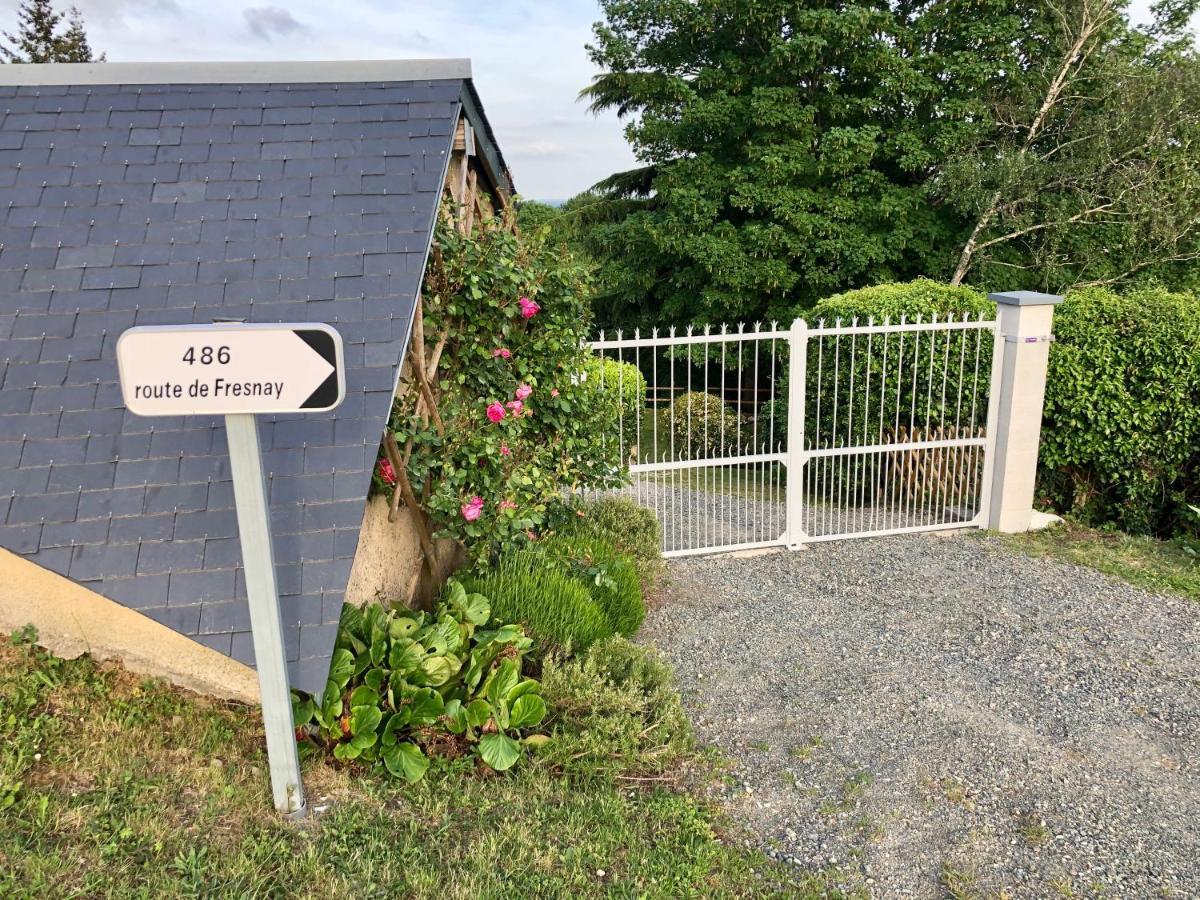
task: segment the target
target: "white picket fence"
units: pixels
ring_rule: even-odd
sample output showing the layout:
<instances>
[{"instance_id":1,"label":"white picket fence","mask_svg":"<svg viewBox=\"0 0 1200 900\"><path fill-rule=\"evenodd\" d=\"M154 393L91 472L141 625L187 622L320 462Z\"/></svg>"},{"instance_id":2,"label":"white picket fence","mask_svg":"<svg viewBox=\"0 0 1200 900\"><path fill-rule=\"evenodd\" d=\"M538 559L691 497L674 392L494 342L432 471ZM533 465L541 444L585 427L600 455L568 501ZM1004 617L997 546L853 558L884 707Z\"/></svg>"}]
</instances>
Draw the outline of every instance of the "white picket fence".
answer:
<instances>
[{"instance_id":1,"label":"white picket fence","mask_svg":"<svg viewBox=\"0 0 1200 900\"><path fill-rule=\"evenodd\" d=\"M629 462L630 484L623 491L656 512L663 529L663 552L667 557L938 529L983 526L987 520L991 466L995 450L995 404L1001 347L994 319L950 317L943 320L820 322L812 328L799 318L789 327L673 329L604 336L589 344L598 355L635 366L646 379L646 409L637 422L626 422L622 405L617 434L620 458ZM625 384L612 384L615 402Z\"/></svg>"}]
</instances>

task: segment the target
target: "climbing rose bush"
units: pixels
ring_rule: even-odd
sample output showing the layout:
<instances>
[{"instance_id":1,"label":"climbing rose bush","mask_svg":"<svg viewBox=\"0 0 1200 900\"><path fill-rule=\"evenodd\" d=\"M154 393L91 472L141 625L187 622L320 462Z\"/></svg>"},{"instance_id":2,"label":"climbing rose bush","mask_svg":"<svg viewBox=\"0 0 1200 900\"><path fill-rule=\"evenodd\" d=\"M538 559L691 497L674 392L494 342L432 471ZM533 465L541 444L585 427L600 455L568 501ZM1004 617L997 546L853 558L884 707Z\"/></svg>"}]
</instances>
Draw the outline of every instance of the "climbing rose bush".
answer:
<instances>
[{"instance_id":1,"label":"climbing rose bush","mask_svg":"<svg viewBox=\"0 0 1200 900\"><path fill-rule=\"evenodd\" d=\"M588 270L560 248L547 246L544 233L515 234L495 218L465 237L444 219L436 234L443 267L431 266L423 287L426 345L448 334L435 390L446 433L440 435L433 422L414 415L413 394L397 400L389 425L400 448L413 447L407 473L440 535L461 540L476 559L486 559L501 548L534 540L564 510L568 492L586 485L598 488L614 486L625 480L614 441L602 439L616 428L617 405L605 403L579 374L589 365L590 351L581 347L590 323ZM377 476L376 486L389 495L392 487Z\"/></svg>"}]
</instances>

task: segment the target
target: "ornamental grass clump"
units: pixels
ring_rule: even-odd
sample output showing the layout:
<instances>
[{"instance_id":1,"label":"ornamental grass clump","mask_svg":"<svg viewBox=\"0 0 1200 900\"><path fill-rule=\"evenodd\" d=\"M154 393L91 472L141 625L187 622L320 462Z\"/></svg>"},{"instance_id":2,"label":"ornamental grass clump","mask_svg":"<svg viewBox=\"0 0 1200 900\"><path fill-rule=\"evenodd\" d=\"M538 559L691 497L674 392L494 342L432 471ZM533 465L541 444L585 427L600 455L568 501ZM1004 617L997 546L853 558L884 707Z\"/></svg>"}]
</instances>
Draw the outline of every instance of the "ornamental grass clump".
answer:
<instances>
[{"instance_id":1,"label":"ornamental grass clump","mask_svg":"<svg viewBox=\"0 0 1200 900\"><path fill-rule=\"evenodd\" d=\"M626 636L634 634L643 622L646 612L642 588L633 562L617 553L612 544L602 538L585 535L555 534L540 543L540 550L554 563L565 564L567 572L587 587L593 599L602 609L614 631Z\"/></svg>"},{"instance_id":2,"label":"ornamental grass clump","mask_svg":"<svg viewBox=\"0 0 1200 900\"><path fill-rule=\"evenodd\" d=\"M468 589L489 596L497 615L505 620L521 623L538 643L541 650L567 653L586 649L598 640L612 635L616 631L605 611L582 581L568 571L568 564L561 562L554 564L541 549L520 549L503 554L496 565L488 569L486 573L469 575L463 580Z\"/></svg>"},{"instance_id":3,"label":"ornamental grass clump","mask_svg":"<svg viewBox=\"0 0 1200 900\"><path fill-rule=\"evenodd\" d=\"M529 733L547 713L537 680L521 676L525 656L532 643L519 625L495 623L489 601L451 578L432 614L404 608L344 606L326 689L319 698L293 694L293 717L300 739L331 750L335 759L369 765L381 764L390 773L414 783L425 775L431 755L454 757L471 753L496 772L507 770L521 758L523 745L537 745L545 737Z\"/></svg>"}]
</instances>

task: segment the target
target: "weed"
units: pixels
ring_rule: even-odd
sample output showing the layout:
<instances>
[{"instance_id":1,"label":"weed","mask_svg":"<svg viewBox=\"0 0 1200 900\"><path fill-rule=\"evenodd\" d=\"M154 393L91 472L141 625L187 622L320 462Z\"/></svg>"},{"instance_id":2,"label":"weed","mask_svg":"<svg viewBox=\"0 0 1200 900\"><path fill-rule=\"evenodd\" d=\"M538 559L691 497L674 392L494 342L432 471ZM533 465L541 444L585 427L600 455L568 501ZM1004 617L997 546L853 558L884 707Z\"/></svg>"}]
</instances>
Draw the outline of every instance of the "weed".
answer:
<instances>
[{"instance_id":1,"label":"weed","mask_svg":"<svg viewBox=\"0 0 1200 900\"><path fill-rule=\"evenodd\" d=\"M823 739L818 735L814 735L809 737L805 743L793 746L789 751L791 756L805 762L809 761L813 757L814 752L824 746Z\"/></svg>"}]
</instances>

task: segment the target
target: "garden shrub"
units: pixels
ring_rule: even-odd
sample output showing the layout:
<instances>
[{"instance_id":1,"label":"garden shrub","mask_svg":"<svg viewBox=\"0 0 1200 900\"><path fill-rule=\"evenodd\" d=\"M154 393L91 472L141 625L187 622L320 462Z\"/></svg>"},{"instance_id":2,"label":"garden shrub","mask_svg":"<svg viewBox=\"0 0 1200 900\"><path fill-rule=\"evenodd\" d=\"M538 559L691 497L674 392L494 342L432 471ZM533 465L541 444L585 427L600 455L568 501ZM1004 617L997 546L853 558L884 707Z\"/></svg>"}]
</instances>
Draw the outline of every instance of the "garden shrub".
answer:
<instances>
[{"instance_id":1,"label":"garden shrub","mask_svg":"<svg viewBox=\"0 0 1200 900\"><path fill-rule=\"evenodd\" d=\"M443 427L432 416L415 414L416 391L407 391L396 403L388 425L400 449L411 448L406 472L440 536L460 540L476 560L486 559L499 549L536 538L563 505L563 489L617 487L626 477L615 440L622 406L596 401L595 379L583 377L594 354L582 344L588 330L591 283L586 267L560 247L547 244L543 231L516 234L505 220L487 219L470 235L462 235L448 216L441 216L435 235L438 264L429 266L423 286L423 331L429 343L445 338L440 372L433 387ZM372 485L389 496L395 488L396 472L381 456Z\"/></svg>"},{"instance_id":2,"label":"garden shrub","mask_svg":"<svg viewBox=\"0 0 1200 900\"><path fill-rule=\"evenodd\" d=\"M947 316L993 319L996 307L982 292L967 286L952 286L929 279L918 279L907 283L890 283L849 291L822 299L813 308L801 310L797 313L815 327L821 319L828 326L834 325L839 318L847 325L856 317L863 325L872 317L877 325L888 319L895 324L903 316L910 322L919 317L929 322L934 314L943 321Z\"/></svg>"},{"instance_id":3,"label":"garden shrub","mask_svg":"<svg viewBox=\"0 0 1200 900\"><path fill-rule=\"evenodd\" d=\"M637 645L617 635L594 644L586 653L568 660L554 655L544 662L541 679L542 691L552 712L543 725L551 730L553 739L539 748L538 759L573 774L627 773L653 775L673 770L695 745L692 729L682 707L671 669L654 649Z\"/></svg>"},{"instance_id":4,"label":"garden shrub","mask_svg":"<svg viewBox=\"0 0 1200 900\"><path fill-rule=\"evenodd\" d=\"M617 404L616 429L624 435L624 442L627 447L637 444L645 410L647 385L645 377L633 364L606 357L593 356L584 367L585 379L585 402Z\"/></svg>"},{"instance_id":5,"label":"garden shrub","mask_svg":"<svg viewBox=\"0 0 1200 900\"><path fill-rule=\"evenodd\" d=\"M586 585L593 599L605 613L612 628L618 633L628 636L636 632L644 619L646 613L641 584L633 561L617 553L612 544L598 536L555 534L540 542L540 547L549 559L567 566L567 572Z\"/></svg>"},{"instance_id":6,"label":"garden shrub","mask_svg":"<svg viewBox=\"0 0 1200 900\"><path fill-rule=\"evenodd\" d=\"M598 640L616 632L605 612L584 583L566 571L566 565L556 568L549 565L546 554L539 549L515 549L501 555L498 562L481 574L473 573L464 577L466 587L489 598L496 615L503 620L522 623L545 651L556 650L565 652L585 649Z\"/></svg>"},{"instance_id":7,"label":"garden shrub","mask_svg":"<svg viewBox=\"0 0 1200 900\"><path fill-rule=\"evenodd\" d=\"M1088 289L1070 293L1054 314L1056 342L1051 348L1040 459L1040 489L1058 510L1072 512L1088 523L1112 522L1129 532L1165 535L1184 530L1191 519L1187 504L1200 502L1200 297L1150 288L1119 294L1107 289Z\"/></svg>"},{"instance_id":8,"label":"garden shrub","mask_svg":"<svg viewBox=\"0 0 1200 900\"><path fill-rule=\"evenodd\" d=\"M743 448L748 436L743 434L744 419L732 408L726 405L718 396L703 392L690 392L674 398L668 407L660 413L659 451L668 453L670 459L694 459L739 452L737 448Z\"/></svg>"},{"instance_id":9,"label":"garden shrub","mask_svg":"<svg viewBox=\"0 0 1200 900\"><path fill-rule=\"evenodd\" d=\"M427 752L453 756L470 750L495 771L508 770L521 756L520 732L538 725L547 711L536 680L521 677L524 655L532 643L519 626L495 624L485 631L493 612L487 599L450 579L432 614L403 608L387 610L376 604L363 609L347 604L343 608L327 686L319 699L293 693L293 720L298 730L332 750L336 759L371 764L382 763L391 774L416 782L429 766Z\"/></svg>"},{"instance_id":10,"label":"garden shrub","mask_svg":"<svg viewBox=\"0 0 1200 900\"><path fill-rule=\"evenodd\" d=\"M609 542L618 553L632 560L644 591L649 591L666 570L662 557L662 540L661 527L653 511L625 497L602 497L591 501L576 500L570 513L557 530L562 534L594 537Z\"/></svg>"}]
</instances>

